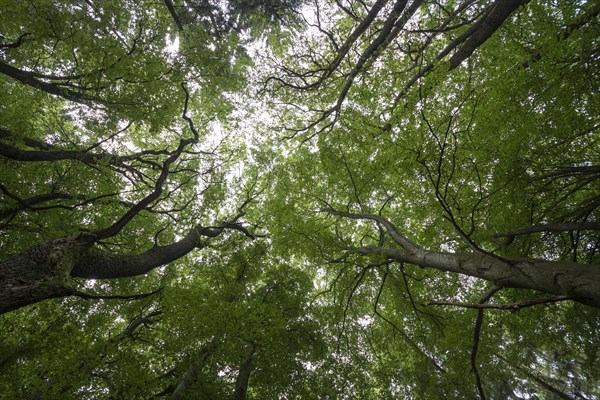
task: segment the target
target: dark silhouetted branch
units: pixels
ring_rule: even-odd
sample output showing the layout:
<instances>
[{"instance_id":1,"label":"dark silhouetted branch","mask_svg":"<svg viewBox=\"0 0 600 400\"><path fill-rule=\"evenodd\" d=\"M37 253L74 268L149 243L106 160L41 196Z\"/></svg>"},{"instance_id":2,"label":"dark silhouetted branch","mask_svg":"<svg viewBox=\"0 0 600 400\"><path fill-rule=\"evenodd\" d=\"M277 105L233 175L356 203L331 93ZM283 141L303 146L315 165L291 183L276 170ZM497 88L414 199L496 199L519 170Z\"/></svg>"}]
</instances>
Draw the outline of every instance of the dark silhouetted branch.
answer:
<instances>
[{"instance_id":1,"label":"dark silhouetted branch","mask_svg":"<svg viewBox=\"0 0 600 400\"><path fill-rule=\"evenodd\" d=\"M426 304L428 305L439 305L452 306L475 309L489 309L515 311L519 311L520 309L537 305L572 300L572 297L567 295L563 295L561 296L556 296L547 298L535 299L517 303L501 304L484 304L480 303L478 304L444 301L432 301Z\"/></svg>"}]
</instances>

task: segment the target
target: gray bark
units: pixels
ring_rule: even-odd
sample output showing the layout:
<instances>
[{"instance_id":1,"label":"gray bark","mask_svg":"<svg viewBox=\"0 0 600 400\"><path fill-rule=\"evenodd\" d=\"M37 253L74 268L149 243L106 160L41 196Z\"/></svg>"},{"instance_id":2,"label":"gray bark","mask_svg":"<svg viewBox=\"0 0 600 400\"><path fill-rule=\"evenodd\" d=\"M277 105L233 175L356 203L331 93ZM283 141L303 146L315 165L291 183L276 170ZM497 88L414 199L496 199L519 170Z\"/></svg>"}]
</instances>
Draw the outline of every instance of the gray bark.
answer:
<instances>
[{"instance_id":1,"label":"gray bark","mask_svg":"<svg viewBox=\"0 0 600 400\"><path fill-rule=\"evenodd\" d=\"M530 289L557 295L567 295L576 301L594 307L600 308L600 265L584 264L566 261L550 261L530 258L512 259L497 257L487 254L476 252L452 253L427 250L409 240L398 232L391 222L377 215L340 212L333 210L324 210L332 214L354 219L367 219L376 221L383 225L392 238L401 247L397 248L385 248L365 246L357 250L361 254L379 254L396 261L409 263L417 266L468 275L493 282L496 286L510 288Z\"/></svg>"},{"instance_id":2,"label":"gray bark","mask_svg":"<svg viewBox=\"0 0 600 400\"><path fill-rule=\"evenodd\" d=\"M485 254L473 253L451 253L422 250L416 251L409 251L402 249L392 249L368 247L363 247L359 251L364 254L378 253L397 261L410 263L418 266L463 274L490 281L501 287L531 289L558 295L568 295L577 301L591 306L600 308L600 265L587 265L564 261L548 261L532 259L503 261Z\"/></svg>"},{"instance_id":3,"label":"gray bark","mask_svg":"<svg viewBox=\"0 0 600 400\"><path fill-rule=\"evenodd\" d=\"M185 394L192 385L197 381L200 374L202 368L206 360L210 355L217 347L215 343L211 343L210 345L206 347L201 350L199 355L192 363L190 367L186 372L183 378L169 398L169 400L179 400L183 399Z\"/></svg>"}]
</instances>

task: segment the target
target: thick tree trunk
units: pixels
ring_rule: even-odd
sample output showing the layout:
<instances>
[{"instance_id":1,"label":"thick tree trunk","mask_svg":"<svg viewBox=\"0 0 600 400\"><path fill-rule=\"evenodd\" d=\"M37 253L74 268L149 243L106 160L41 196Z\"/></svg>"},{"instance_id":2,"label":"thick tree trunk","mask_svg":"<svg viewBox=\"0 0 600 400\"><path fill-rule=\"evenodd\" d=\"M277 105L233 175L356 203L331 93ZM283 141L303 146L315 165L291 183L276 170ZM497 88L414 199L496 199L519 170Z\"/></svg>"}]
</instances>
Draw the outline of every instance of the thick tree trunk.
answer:
<instances>
[{"instance_id":1,"label":"thick tree trunk","mask_svg":"<svg viewBox=\"0 0 600 400\"><path fill-rule=\"evenodd\" d=\"M74 255L78 251L77 240L68 238L62 238L44 242L0 263L0 314L4 313L51 298L62 297L69 294L68 282L73 264Z\"/></svg>"},{"instance_id":2,"label":"thick tree trunk","mask_svg":"<svg viewBox=\"0 0 600 400\"><path fill-rule=\"evenodd\" d=\"M449 60L450 69L456 68L465 60L471 56L473 52L487 40L505 21L516 9L527 3L531 0L497 0L494 4L489 14L485 17L481 23L468 38L463 45Z\"/></svg>"},{"instance_id":3,"label":"thick tree trunk","mask_svg":"<svg viewBox=\"0 0 600 400\"><path fill-rule=\"evenodd\" d=\"M192 230L181 240L165 246L156 246L142 253L134 255L115 254L104 251L79 238L63 238L50 240L37 245L15 256L0 262L0 314L48 299L72 295L74 291L70 286L70 277L90 279L112 279L143 275L154 269L183 257L194 249L203 247L201 237L213 237L218 235L225 227L205 228L199 226Z\"/></svg>"},{"instance_id":4,"label":"thick tree trunk","mask_svg":"<svg viewBox=\"0 0 600 400\"><path fill-rule=\"evenodd\" d=\"M252 372L254 368L254 364L253 357L256 350L255 345L252 345L250 352L248 356L240 366L238 371L238 375L236 379L235 385L234 396L234 400L245 400L249 384L249 380Z\"/></svg>"},{"instance_id":5,"label":"thick tree trunk","mask_svg":"<svg viewBox=\"0 0 600 400\"><path fill-rule=\"evenodd\" d=\"M527 258L517 259L509 259L476 252L455 253L431 251L426 249L403 236L391 222L381 216L370 214L360 214L338 211L331 209L324 209L330 214L357 220L372 220L381 224L399 247L394 249L366 246L356 250L361 254L379 254L396 261L409 263L417 266L468 275L493 282L497 286L501 287L530 289L557 295L567 295L575 301L595 307L600 308L600 265L583 264L565 261L551 261Z\"/></svg>"},{"instance_id":6,"label":"thick tree trunk","mask_svg":"<svg viewBox=\"0 0 600 400\"><path fill-rule=\"evenodd\" d=\"M359 251L365 254L380 254L397 261L410 263L421 267L430 268L467 275L490 281L501 287L531 289L551 294L571 296L574 300L591 306L600 308L600 265L591 265L579 264L566 261L550 261L530 259L505 261L501 259L478 253L450 253L429 251L421 249L408 251L404 249L390 249L371 247L363 247Z\"/></svg>"},{"instance_id":7,"label":"thick tree trunk","mask_svg":"<svg viewBox=\"0 0 600 400\"><path fill-rule=\"evenodd\" d=\"M217 346L214 342L201 350L199 355L192 363L190 367L185 374L183 378L169 398L169 400L179 400L183 399L185 394L197 381L200 375L203 366L206 360L215 349Z\"/></svg>"}]
</instances>

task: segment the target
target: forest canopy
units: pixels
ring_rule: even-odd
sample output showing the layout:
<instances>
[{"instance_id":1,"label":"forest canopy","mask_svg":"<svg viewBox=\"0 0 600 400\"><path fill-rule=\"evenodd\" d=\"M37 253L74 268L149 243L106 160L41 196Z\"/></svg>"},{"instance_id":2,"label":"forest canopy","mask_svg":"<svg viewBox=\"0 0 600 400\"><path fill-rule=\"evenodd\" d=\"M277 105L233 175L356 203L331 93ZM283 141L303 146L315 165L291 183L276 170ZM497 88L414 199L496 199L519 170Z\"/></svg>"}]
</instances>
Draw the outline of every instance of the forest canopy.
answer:
<instances>
[{"instance_id":1,"label":"forest canopy","mask_svg":"<svg viewBox=\"0 0 600 400\"><path fill-rule=\"evenodd\" d=\"M0 2L0 393L11 399L596 399L600 396L600 3L589 0L430 0L215 0L109 1L7 0Z\"/></svg>"}]
</instances>

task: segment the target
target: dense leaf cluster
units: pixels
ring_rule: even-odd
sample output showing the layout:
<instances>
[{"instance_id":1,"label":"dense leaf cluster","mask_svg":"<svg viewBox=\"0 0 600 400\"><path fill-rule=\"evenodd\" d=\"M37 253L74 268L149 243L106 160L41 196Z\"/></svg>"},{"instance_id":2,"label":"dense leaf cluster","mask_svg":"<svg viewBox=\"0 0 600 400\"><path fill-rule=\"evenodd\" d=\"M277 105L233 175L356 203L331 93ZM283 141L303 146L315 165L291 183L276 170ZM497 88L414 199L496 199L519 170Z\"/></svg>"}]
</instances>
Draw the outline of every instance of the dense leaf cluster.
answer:
<instances>
[{"instance_id":1,"label":"dense leaf cluster","mask_svg":"<svg viewBox=\"0 0 600 400\"><path fill-rule=\"evenodd\" d=\"M214 1L210 0L100 1L14 0L0 6L0 397L26 399L439 399L600 399L600 254L600 75L598 3L593 1L463 0Z\"/></svg>"}]
</instances>

